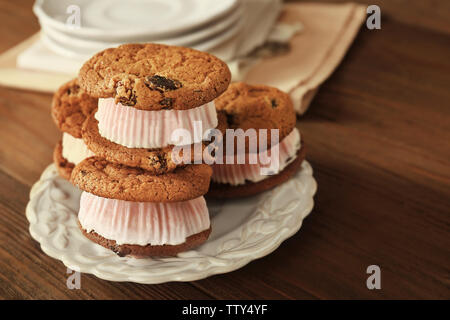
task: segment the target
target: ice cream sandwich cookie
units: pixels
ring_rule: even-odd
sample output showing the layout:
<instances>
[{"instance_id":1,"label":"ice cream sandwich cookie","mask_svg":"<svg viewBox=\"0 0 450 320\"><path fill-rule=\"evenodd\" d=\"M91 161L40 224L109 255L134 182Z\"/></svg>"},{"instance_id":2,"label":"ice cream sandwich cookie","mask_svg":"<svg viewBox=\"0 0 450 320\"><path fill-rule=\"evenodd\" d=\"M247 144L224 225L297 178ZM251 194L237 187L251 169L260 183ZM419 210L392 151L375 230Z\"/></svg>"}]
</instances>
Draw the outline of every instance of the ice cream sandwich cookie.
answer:
<instances>
[{"instance_id":1,"label":"ice cream sandwich cookie","mask_svg":"<svg viewBox=\"0 0 450 320\"><path fill-rule=\"evenodd\" d=\"M204 197L200 197L188 201L171 203L132 202L98 197L84 191L81 196L80 207L78 218L79 226L85 236L91 240L111 250L120 256L131 256L137 258L143 258L153 256L173 256L180 252L188 250L201 244L207 240L211 231L209 216Z\"/></svg>"},{"instance_id":2,"label":"ice cream sandwich cookie","mask_svg":"<svg viewBox=\"0 0 450 320\"><path fill-rule=\"evenodd\" d=\"M99 98L97 112L87 122L83 131L83 138L91 150L110 161L143 168L155 174L173 171L177 165L171 161L171 151L174 145L201 143L205 132L218 126L216 109L213 100L226 90L231 78L230 72L225 63L210 54L186 48L154 44L128 44L100 52L85 63L79 73L80 86L91 95Z\"/></svg>"},{"instance_id":3,"label":"ice cream sandwich cookie","mask_svg":"<svg viewBox=\"0 0 450 320\"><path fill-rule=\"evenodd\" d=\"M180 167L172 172L157 176L149 174L146 170L112 163L97 157L91 157L83 161L75 167L72 173L72 182L82 190L78 217L81 230L89 239L113 251L122 256L129 256L141 258L151 256L170 256L189 249L202 243L208 238L210 231L210 224L208 211L203 195L207 192L212 171L210 167L203 164Z\"/></svg>"},{"instance_id":4,"label":"ice cream sandwich cookie","mask_svg":"<svg viewBox=\"0 0 450 320\"><path fill-rule=\"evenodd\" d=\"M226 92L215 101L218 111L226 114L229 129L241 129L245 132L249 129L255 129L257 133L254 138L257 142L257 150L249 150L250 142L246 141L243 158L246 163L238 163L236 152L231 158L227 160L226 147L222 163L217 162L213 166L212 181L208 196L220 198L233 198L253 195L270 189L289 179L300 167L305 155L304 144L300 133L296 127L296 117L291 100L287 94L275 88L261 85L251 85L243 83L233 83ZM264 139L265 144L259 145L261 139L259 133L261 129L266 129L268 139ZM272 129L278 129L278 142L273 144L270 133ZM228 130L223 138L227 139Z\"/></svg>"},{"instance_id":5,"label":"ice cream sandwich cookie","mask_svg":"<svg viewBox=\"0 0 450 320\"><path fill-rule=\"evenodd\" d=\"M152 149L140 148L129 148L120 144L111 141L101 136L98 129L98 121L92 113L83 125L83 138L85 143L93 153L112 162L124 164L128 166L142 168L153 174L161 174L172 171L181 164L175 162L172 153L174 146L172 145L161 148ZM227 127L225 113L217 113L218 124L216 129L224 133ZM192 164L196 153L196 149L192 145L190 158ZM198 151L203 152L204 146ZM180 152L180 158L184 155Z\"/></svg>"},{"instance_id":6,"label":"ice cream sandwich cookie","mask_svg":"<svg viewBox=\"0 0 450 320\"><path fill-rule=\"evenodd\" d=\"M237 82L230 85L228 89L219 97L214 101L217 111L226 115L228 129L241 129L245 131L249 129L267 129L267 147L270 147L271 141L271 129L278 129L279 141L285 138L293 129L296 123L296 115L292 103L289 96L283 92L273 87L262 85L252 85L241 82ZM248 143L245 150L248 151ZM259 136L257 138L259 144Z\"/></svg>"},{"instance_id":7,"label":"ice cream sandwich cookie","mask_svg":"<svg viewBox=\"0 0 450 320\"><path fill-rule=\"evenodd\" d=\"M53 158L56 165L61 176L67 179L70 178L71 171L76 164L85 158L94 154L86 147L82 139L82 125L85 120L97 107L97 99L90 96L80 88L76 79L74 79L61 86L54 95L53 98L51 111L52 117L59 130L63 132L63 136L62 140L58 142L54 150Z\"/></svg>"},{"instance_id":8,"label":"ice cream sandwich cookie","mask_svg":"<svg viewBox=\"0 0 450 320\"><path fill-rule=\"evenodd\" d=\"M83 65L79 73L79 81L82 88L92 96L99 98L114 98L116 103L120 102L124 105L143 110L161 110L165 109L184 110L195 108L210 102L227 89L231 78L230 71L224 62L210 54L187 48L157 44L127 44L114 48L107 49L95 55Z\"/></svg>"},{"instance_id":9,"label":"ice cream sandwich cookie","mask_svg":"<svg viewBox=\"0 0 450 320\"><path fill-rule=\"evenodd\" d=\"M188 165L178 168L172 172L161 175L154 175L143 169L130 167L120 164L109 162L102 158L96 157L91 157L84 160L73 169L71 179L72 183L77 186L82 190L107 198L118 199L127 201L148 202L175 202L189 200L203 195L208 191L212 170L210 166L204 164L192 165Z\"/></svg>"}]
</instances>

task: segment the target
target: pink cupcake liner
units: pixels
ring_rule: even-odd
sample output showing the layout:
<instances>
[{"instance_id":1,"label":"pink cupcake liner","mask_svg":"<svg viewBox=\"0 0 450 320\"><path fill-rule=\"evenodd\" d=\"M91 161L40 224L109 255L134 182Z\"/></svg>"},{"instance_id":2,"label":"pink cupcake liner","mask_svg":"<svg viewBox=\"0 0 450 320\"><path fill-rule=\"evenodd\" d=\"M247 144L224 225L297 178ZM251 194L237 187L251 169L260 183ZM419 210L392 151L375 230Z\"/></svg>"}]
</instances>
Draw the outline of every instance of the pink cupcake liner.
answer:
<instances>
[{"instance_id":1,"label":"pink cupcake liner","mask_svg":"<svg viewBox=\"0 0 450 320\"><path fill-rule=\"evenodd\" d=\"M87 232L94 231L106 239L115 240L117 244L154 245L176 245L184 243L187 237L209 229L210 225L209 215L204 196L192 200L172 203L133 202L99 197L84 191L81 196L78 217L81 225Z\"/></svg>"},{"instance_id":2,"label":"pink cupcake liner","mask_svg":"<svg viewBox=\"0 0 450 320\"><path fill-rule=\"evenodd\" d=\"M271 163L265 164L260 162L261 157L264 159L270 158L271 154L275 154L274 149L277 146L273 146L270 150L267 150L258 154L258 163L252 164L248 163L248 153L246 156L246 164L237 164L237 156L234 156L233 159L228 159L225 155L223 160L224 164L215 164L212 166L213 170L212 181L219 183L225 183L233 185L241 185L246 183L246 181L259 182L271 176L262 173L271 166ZM300 134L297 128L295 128L278 144L279 160L278 168L272 170L271 174L276 174L282 171L290 163L295 160L297 153L301 146L300 138ZM225 164L232 162L235 164Z\"/></svg>"},{"instance_id":3,"label":"pink cupcake liner","mask_svg":"<svg viewBox=\"0 0 450 320\"><path fill-rule=\"evenodd\" d=\"M213 101L199 107L187 110L161 110L155 111L141 110L120 104L116 104L113 98L101 99L98 101L98 110L94 116L98 121L99 132L101 136L115 143L131 148L161 148L178 143L172 139L172 133L178 129L185 129L192 135L183 144L189 144L201 142L203 137L204 132L217 126L218 122L215 106ZM196 130L195 126L201 124L201 128Z\"/></svg>"}]
</instances>

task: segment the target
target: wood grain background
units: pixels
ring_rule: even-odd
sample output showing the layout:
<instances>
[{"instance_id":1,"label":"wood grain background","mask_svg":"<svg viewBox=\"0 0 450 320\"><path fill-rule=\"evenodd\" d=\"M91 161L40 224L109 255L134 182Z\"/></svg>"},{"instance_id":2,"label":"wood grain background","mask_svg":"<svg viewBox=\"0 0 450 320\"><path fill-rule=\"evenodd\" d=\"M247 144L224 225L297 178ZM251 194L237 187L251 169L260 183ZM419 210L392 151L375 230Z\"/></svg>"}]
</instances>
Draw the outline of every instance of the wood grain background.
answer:
<instances>
[{"instance_id":1,"label":"wood grain background","mask_svg":"<svg viewBox=\"0 0 450 320\"><path fill-rule=\"evenodd\" d=\"M322 87L307 114L297 122L308 144L308 159L314 168L319 187L313 212L305 221L301 231L285 242L271 255L251 263L238 271L190 283L170 283L159 285L144 285L103 281L94 276L82 274L80 291L66 288L66 269L62 263L45 255L29 234L27 221L24 214L30 188L50 162L53 147L60 135L50 119L50 95L16 90L0 87L0 298L7 299L207 299L214 298L237 299L323 299L450 298L450 89L450 2L446 0L421 1L423 0L371 1L382 8L382 30L370 31L363 28L341 66ZM32 0L9 1L0 0L0 51L4 51L36 32L40 28L31 11ZM380 265L382 273L382 289L369 291L366 287L366 267L372 264Z\"/></svg>"}]
</instances>

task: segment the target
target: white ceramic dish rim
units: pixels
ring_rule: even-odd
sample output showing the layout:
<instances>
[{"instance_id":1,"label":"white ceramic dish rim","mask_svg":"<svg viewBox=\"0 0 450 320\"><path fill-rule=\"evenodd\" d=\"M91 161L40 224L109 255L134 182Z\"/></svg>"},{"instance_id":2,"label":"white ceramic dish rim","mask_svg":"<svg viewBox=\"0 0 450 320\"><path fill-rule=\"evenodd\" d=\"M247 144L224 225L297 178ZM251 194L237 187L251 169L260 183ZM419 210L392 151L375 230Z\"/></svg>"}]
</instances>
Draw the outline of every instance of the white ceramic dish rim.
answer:
<instances>
[{"instance_id":1,"label":"white ceramic dish rim","mask_svg":"<svg viewBox=\"0 0 450 320\"><path fill-rule=\"evenodd\" d=\"M56 40L50 37L50 35L42 31L41 36L42 42L52 51L58 54L68 58L80 60L85 61L92 57L93 55L102 50L93 50L90 52L82 53L78 52L76 48L71 48L60 43ZM200 43L190 45L189 47L202 51L208 51L213 49L237 35L244 25L244 21L240 20L222 34L218 36L213 36Z\"/></svg>"},{"instance_id":2,"label":"white ceramic dish rim","mask_svg":"<svg viewBox=\"0 0 450 320\"><path fill-rule=\"evenodd\" d=\"M198 21L190 25L182 25L170 30L156 32L151 29L146 30L141 28L137 29L123 30L115 30L113 38L120 40L130 37L148 37L149 39L153 38L168 37L182 33L188 32L193 29L198 28L209 23L214 20L222 18L238 7L240 3L238 0L229 0L229 6L222 11ZM43 4L45 0L36 0L33 6L33 11L42 23L47 24L54 28L64 32L88 38L97 39L106 37L111 39L111 34L105 30L85 27L77 29L68 28L64 23L54 19L45 12L43 8Z\"/></svg>"},{"instance_id":3,"label":"white ceramic dish rim","mask_svg":"<svg viewBox=\"0 0 450 320\"><path fill-rule=\"evenodd\" d=\"M169 45L184 46L191 44L198 43L227 29L237 23L242 16L243 12L243 7L241 6L234 12L210 27L200 29L191 33L184 34L166 39L149 39L141 38L143 39L135 38L131 39L126 43L153 42L159 42L164 41L164 43ZM85 48L89 50L102 51L104 48L115 47L127 42L112 42L91 40L75 37L52 27L41 23L42 33L47 34L52 39L59 42L62 45L66 45Z\"/></svg>"},{"instance_id":4,"label":"white ceramic dish rim","mask_svg":"<svg viewBox=\"0 0 450 320\"><path fill-rule=\"evenodd\" d=\"M237 35L243 28L245 24L243 20L239 19L237 23L232 26L227 30L223 33L219 35L214 35L209 38L198 43L191 44L189 47L194 48L194 49L207 52L217 47L226 42Z\"/></svg>"},{"instance_id":5,"label":"white ceramic dish rim","mask_svg":"<svg viewBox=\"0 0 450 320\"><path fill-rule=\"evenodd\" d=\"M290 180L294 179L293 183L298 183L302 188L305 198L298 199L296 203L290 202L284 207L276 209L274 212L270 212L270 217L262 218L267 214L265 205L276 196L277 188L267 193L261 206L237 229L241 229L240 241L244 244L251 245L252 254L248 254L248 248L244 247L234 251L225 251L219 256L206 256L194 250L189 251L172 258L161 258L161 263L169 263L173 269L173 264L183 262L188 266L195 265L201 265L202 269L195 272L185 273L186 266L180 270L181 274L173 274L165 272L155 275L153 271L149 272L149 276L145 278L128 274L109 272L101 268L89 266L80 266L66 251L54 248L51 244L47 235L40 234L39 230L33 223L37 218L33 207L38 200L38 196L52 171L56 172L54 165L50 165L43 173L40 180L33 185L30 194L30 200L26 209L26 215L30 223L29 229L33 238L39 242L42 249L47 255L62 261L65 265L73 270L93 274L102 279L113 281L128 281L147 284L153 284L174 281L192 281L202 279L212 275L226 273L240 268L252 261L266 256L278 248L282 242L293 235L301 228L303 219L311 212L314 205L313 197L317 189L317 184L312 175L312 169L308 162L304 161L300 172ZM242 239L244 232L255 229L265 237L255 244L251 242L247 243ZM280 215L281 224L274 228L273 219L278 217ZM297 210L299 206L303 208L301 212ZM266 224L270 227L267 231ZM115 269L110 266L114 271L119 269ZM236 239L232 238L229 242Z\"/></svg>"}]
</instances>

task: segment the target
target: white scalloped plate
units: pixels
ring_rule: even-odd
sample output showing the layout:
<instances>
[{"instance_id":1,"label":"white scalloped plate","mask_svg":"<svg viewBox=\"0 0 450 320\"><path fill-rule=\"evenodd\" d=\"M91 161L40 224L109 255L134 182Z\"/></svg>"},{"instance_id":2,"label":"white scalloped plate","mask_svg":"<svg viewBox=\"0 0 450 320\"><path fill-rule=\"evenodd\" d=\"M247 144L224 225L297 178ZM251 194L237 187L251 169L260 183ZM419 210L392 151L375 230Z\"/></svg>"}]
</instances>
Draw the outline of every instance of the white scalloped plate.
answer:
<instances>
[{"instance_id":1,"label":"white scalloped plate","mask_svg":"<svg viewBox=\"0 0 450 320\"><path fill-rule=\"evenodd\" d=\"M303 220L311 211L314 205L313 198L318 186L312 175L312 169L308 162L304 161L301 170L290 180L272 190L257 196L239 200L215 202L208 201L211 215L212 233L207 242L196 249L179 254L177 257L150 259L136 259L118 256L111 251L92 242L83 236L77 225L77 215L80 192L69 183L58 176L55 166L51 165L44 171L39 181L32 187L26 211L26 215L30 223L30 232L33 238L39 242L43 251L50 256L61 261L72 270L93 274L102 279L113 281L127 281L148 284L153 284L174 281L192 281L205 278L212 275L233 271L256 259L260 258L274 251L281 243L299 230Z\"/></svg>"}]
</instances>

